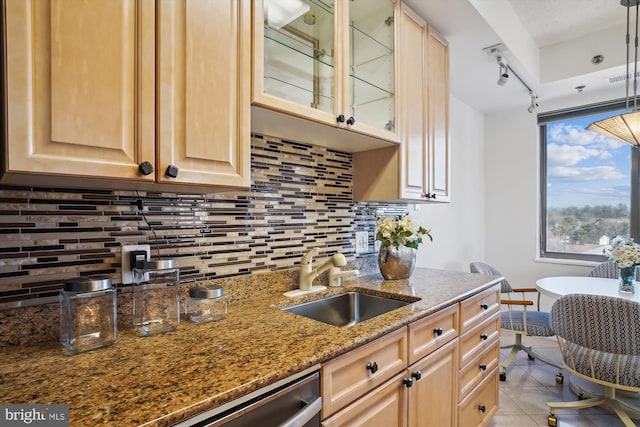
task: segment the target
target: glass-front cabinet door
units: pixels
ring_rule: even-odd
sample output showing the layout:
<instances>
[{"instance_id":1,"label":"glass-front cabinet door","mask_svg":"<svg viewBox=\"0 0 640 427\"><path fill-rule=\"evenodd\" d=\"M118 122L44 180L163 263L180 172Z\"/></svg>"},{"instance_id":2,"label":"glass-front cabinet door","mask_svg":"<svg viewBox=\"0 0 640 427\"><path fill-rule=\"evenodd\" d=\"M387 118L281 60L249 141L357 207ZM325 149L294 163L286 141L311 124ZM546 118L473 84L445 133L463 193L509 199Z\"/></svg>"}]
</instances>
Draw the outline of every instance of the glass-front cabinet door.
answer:
<instances>
[{"instance_id":1,"label":"glass-front cabinet door","mask_svg":"<svg viewBox=\"0 0 640 427\"><path fill-rule=\"evenodd\" d=\"M253 103L266 108L331 126L350 129L371 136L395 141L399 140L396 123L395 74L395 0L254 0L254 35Z\"/></svg>"},{"instance_id":2,"label":"glass-front cabinet door","mask_svg":"<svg viewBox=\"0 0 640 427\"><path fill-rule=\"evenodd\" d=\"M256 22L254 28L256 32L263 32L261 39L255 38L256 57L256 69L260 73L254 77L254 85L260 89L253 95L255 100L282 110L309 115L315 118L333 121L336 108L335 29L336 21L334 0L256 0L256 17L262 5L262 23Z\"/></svg>"},{"instance_id":3,"label":"glass-front cabinet door","mask_svg":"<svg viewBox=\"0 0 640 427\"><path fill-rule=\"evenodd\" d=\"M345 114L356 123L372 127L377 131L384 131L395 133L396 126L395 43L395 2L390 0L352 0L347 2L349 7L348 38L349 46L348 91L348 101Z\"/></svg>"}]
</instances>

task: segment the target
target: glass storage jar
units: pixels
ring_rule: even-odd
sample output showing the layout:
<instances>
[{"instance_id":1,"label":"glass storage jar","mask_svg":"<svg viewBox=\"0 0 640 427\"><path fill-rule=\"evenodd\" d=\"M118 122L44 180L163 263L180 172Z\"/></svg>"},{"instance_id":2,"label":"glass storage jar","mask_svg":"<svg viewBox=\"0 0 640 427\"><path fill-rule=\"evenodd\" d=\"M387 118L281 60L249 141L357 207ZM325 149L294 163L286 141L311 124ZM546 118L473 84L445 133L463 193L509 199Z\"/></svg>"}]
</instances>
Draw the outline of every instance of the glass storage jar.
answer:
<instances>
[{"instance_id":1,"label":"glass storage jar","mask_svg":"<svg viewBox=\"0 0 640 427\"><path fill-rule=\"evenodd\" d=\"M138 260L132 271L134 284L133 289L133 322L138 331L145 336L153 335L175 330L180 321L179 274L179 269L175 267L174 259L164 260Z\"/></svg>"},{"instance_id":2,"label":"glass storage jar","mask_svg":"<svg viewBox=\"0 0 640 427\"><path fill-rule=\"evenodd\" d=\"M186 311L191 321L198 323L203 323L223 319L227 313L227 299L221 287L216 285L211 285L207 286L196 286L189 289L189 297L187 298Z\"/></svg>"},{"instance_id":3,"label":"glass storage jar","mask_svg":"<svg viewBox=\"0 0 640 427\"><path fill-rule=\"evenodd\" d=\"M80 277L64 283L64 288L60 293L60 324L61 328L60 339L63 346L72 353L76 354L111 345L116 341L117 329L117 307L116 290L110 278L98 277Z\"/></svg>"}]
</instances>

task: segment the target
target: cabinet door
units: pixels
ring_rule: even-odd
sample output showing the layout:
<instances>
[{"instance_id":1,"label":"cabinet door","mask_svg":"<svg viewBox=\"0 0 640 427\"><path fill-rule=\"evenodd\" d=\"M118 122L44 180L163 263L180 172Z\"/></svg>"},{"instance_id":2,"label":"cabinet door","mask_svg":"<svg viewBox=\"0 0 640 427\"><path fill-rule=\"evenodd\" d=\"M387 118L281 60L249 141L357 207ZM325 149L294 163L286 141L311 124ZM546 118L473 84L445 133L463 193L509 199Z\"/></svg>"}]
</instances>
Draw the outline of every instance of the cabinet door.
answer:
<instances>
[{"instance_id":1,"label":"cabinet door","mask_svg":"<svg viewBox=\"0 0 640 427\"><path fill-rule=\"evenodd\" d=\"M154 0L98 0L89 2L82 0L5 0L6 56L6 116L7 120L6 171L14 173L34 173L87 176L108 178L153 180L153 176L141 177L137 165L143 160L154 161L155 139L154 133L155 41Z\"/></svg>"},{"instance_id":2,"label":"cabinet door","mask_svg":"<svg viewBox=\"0 0 640 427\"><path fill-rule=\"evenodd\" d=\"M403 4L401 9L400 24L400 68L402 75L402 108L403 114L400 153L400 198L423 200L427 190L427 170L428 152L426 132L426 103L427 83L424 77L426 73L426 61L425 63L427 25L425 21Z\"/></svg>"},{"instance_id":3,"label":"cabinet door","mask_svg":"<svg viewBox=\"0 0 640 427\"><path fill-rule=\"evenodd\" d=\"M336 126L337 109L340 104L341 80L337 78L340 72L337 59L343 47L335 40L337 20L336 5L333 0L320 1L310 0L255 0L254 5L254 79L253 102L295 115Z\"/></svg>"},{"instance_id":4,"label":"cabinet door","mask_svg":"<svg viewBox=\"0 0 640 427\"><path fill-rule=\"evenodd\" d=\"M359 2L349 1L342 3L349 7L343 12L348 15L348 20L344 20L340 28L343 46L349 46L343 52L344 63L348 65L344 87L348 90L344 97L345 104L341 111L346 117L347 125L356 130L388 139L397 140L398 111L396 95L396 26L395 22L399 8L399 2L392 0L368 0L365 6Z\"/></svg>"},{"instance_id":5,"label":"cabinet door","mask_svg":"<svg viewBox=\"0 0 640 427\"><path fill-rule=\"evenodd\" d=\"M414 378L413 386L409 390L409 402L408 427L452 426L456 425L457 402L458 390L457 386L458 372L458 341L454 340L408 368L408 376Z\"/></svg>"},{"instance_id":6,"label":"cabinet door","mask_svg":"<svg viewBox=\"0 0 640 427\"><path fill-rule=\"evenodd\" d=\"M450 173L449 169L450 159L449 118L449 62L448 45L445 39L430 26L428 32L427 53L428 111L429 116L428 120L429 164L429 192L433 201L450 202Z\"/></svg>"},{"instance_id":7,"label":"cabinet door","mask_svg":"<svg viewBox=\"0 0 640 427\"><path fill-rule=\"evenodd\" d=\"M248 187L250 183L250 120L249 115L250 91L250 0L227 0L223 1L197 0L182 1L172 0L161 0L158 4L159 37L158 54L158 142L157 181L162 182L174 182L192 184L210 184L236 187ZM170 177L165 173L170 165L177 166L177 178Z\"/></svg>"},{"instance_id":8,"label":"cabinet door","mask_svg":"<svg viewBox=\"0 0 640 427\"><path fill-rule=\"evenodd\" d=\"M406 418L407 398L409 389L403 384L403 375L398 375L321 423L322 427L402 427L406 426ZM435 426L440 424L431 424Z\"/></svg>"}]
</instances>

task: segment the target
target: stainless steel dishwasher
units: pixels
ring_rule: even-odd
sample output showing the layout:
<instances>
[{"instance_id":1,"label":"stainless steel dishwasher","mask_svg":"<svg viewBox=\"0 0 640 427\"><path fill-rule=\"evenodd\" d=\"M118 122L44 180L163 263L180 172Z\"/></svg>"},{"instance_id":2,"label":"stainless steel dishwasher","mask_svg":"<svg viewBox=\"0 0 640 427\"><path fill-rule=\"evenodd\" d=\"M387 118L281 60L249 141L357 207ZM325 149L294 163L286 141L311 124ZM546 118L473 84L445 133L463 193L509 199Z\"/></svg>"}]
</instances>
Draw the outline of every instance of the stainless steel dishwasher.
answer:
<instances>
[{"instance_id":1,"label":"stainless steel dishwasher","mask_svg":"<svg viewBox=\"0 0 640 427\"><path fill-rule=\"evenodd\" d=\"M322 402L320 395L319 366L318 365L240 398L195 416L178 424L179 427L215 427L219 426L232 427L319 427Z\"/></svg>"}]
</instances>

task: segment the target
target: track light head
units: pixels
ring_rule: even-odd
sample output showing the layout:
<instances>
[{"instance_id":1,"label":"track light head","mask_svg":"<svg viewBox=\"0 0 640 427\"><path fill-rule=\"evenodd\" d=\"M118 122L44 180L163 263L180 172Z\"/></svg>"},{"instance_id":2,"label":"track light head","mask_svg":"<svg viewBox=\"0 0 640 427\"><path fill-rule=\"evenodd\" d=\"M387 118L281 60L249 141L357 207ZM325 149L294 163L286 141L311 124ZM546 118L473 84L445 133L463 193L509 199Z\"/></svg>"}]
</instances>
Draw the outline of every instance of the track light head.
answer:
<instances>
[{"instance_id":1,"label":"track light head","mask_svg":"<svg viewBox=\"0 0 640 427\"><path fill-rule=\"evenodd\" d=\"M496 59L499 66L499 77L497 83L499 86L503 86L507 83L509 76L508 72L508 68L506 58L505 58L499 53L496 54Z\"/></svg>"},{"instance_id":2,"label":"track light head","mask_svg":"<svg viewBox=\"0 0 640 427\"><path fill-rule=\"evenodd\" d=\"M509 77L508 70L505 65L505 67L504 68L501 64L499 72L499 77L497 83L500 86L504 86L508 80Z\"/></svg>"},{"instance_id":3,"label":"track light head","mask_svg":"<svg viewBox=\"0 0 640 427\"><path fill-rule=\"evenodd\" d=\"M530 113L534 113L539 106L538 102L537 101L538 98L534 93L530 92L531 100L530 106L528 108L528 112Z\"/></svg>"}]
</instances>

